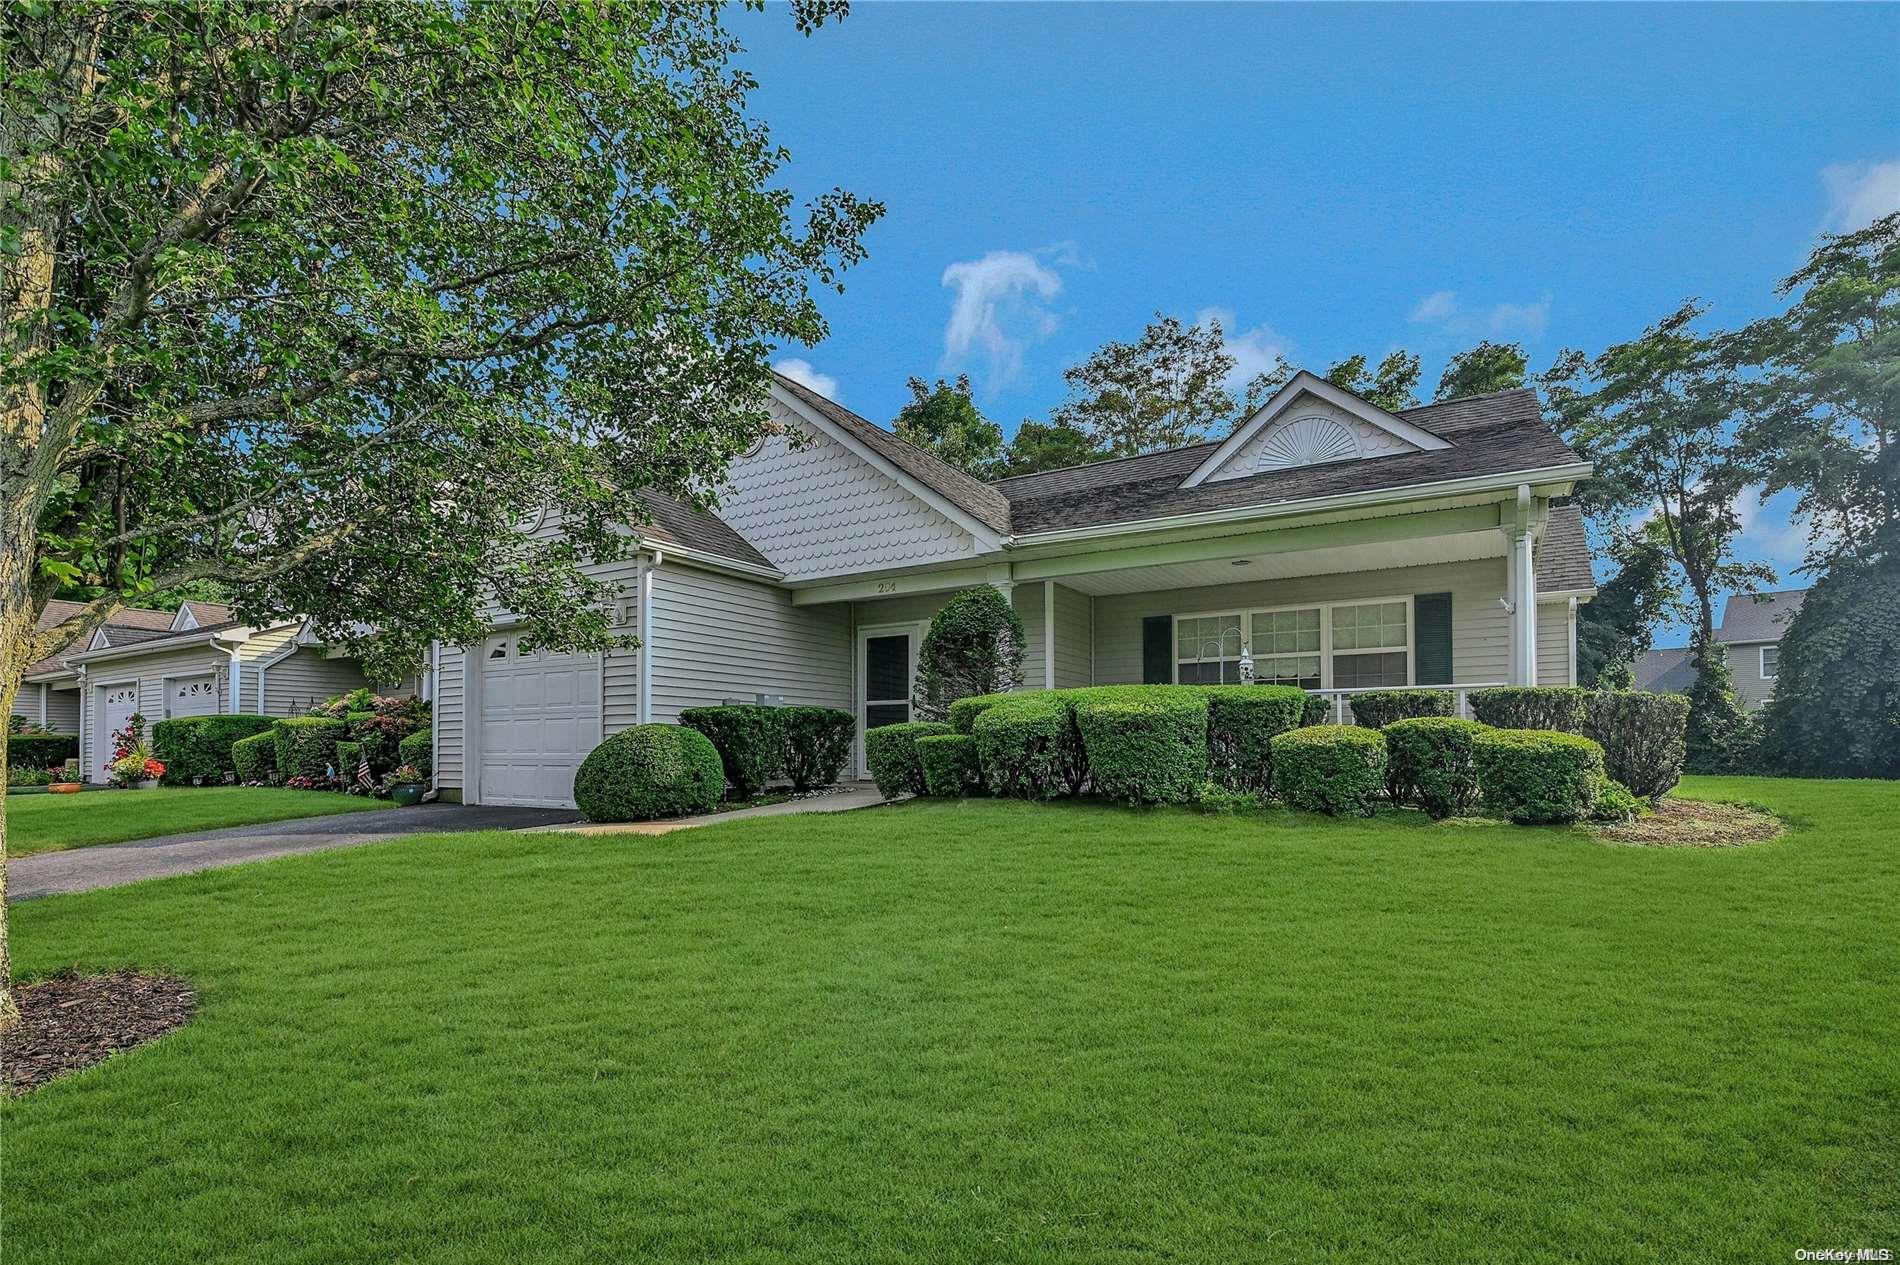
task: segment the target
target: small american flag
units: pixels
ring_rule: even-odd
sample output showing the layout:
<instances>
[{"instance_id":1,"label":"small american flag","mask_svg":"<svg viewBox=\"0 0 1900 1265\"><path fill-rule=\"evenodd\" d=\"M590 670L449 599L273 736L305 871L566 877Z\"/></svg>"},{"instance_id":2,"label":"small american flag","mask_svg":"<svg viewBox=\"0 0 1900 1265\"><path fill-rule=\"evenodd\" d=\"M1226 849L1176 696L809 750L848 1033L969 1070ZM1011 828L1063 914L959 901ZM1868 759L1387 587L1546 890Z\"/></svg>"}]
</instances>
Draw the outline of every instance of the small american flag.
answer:
<instances>
[{"instance_id":1,"label":"small american flag","mask_svg":"<svg viewBox=\"0 0 1900 1265\"><path fill-rule=\"evenodd\" d=\"M372 790L374 786L373 778L370 764L366 758L361 758L357 768L355 778L355 785L366 791Z\"/></svg>"}]
</instances>

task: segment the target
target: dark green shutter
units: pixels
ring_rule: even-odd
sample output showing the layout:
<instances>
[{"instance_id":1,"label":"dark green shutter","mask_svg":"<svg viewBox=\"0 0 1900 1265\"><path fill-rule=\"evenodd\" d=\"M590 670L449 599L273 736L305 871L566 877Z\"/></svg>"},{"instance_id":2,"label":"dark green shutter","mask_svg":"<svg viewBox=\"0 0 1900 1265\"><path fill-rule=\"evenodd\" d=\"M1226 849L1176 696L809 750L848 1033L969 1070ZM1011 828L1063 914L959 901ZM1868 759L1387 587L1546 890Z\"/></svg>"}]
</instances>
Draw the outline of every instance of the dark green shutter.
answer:
<instances>
[{"instance_id":1,"label":"dark green shutter","mask_svg":"<svg viewBox=\"0 0 1900 1265\"><path fill-rule=\"evenodd\" d=\"M1167 615L1143 618L1143 684L1165 684L1173 681L1173 646L1172 617Z\"/></svg>"},{"instance_id":2,"label":"dark green shutter","mask_svg":"<svg viewBox=\"0 0 1900 1265\"><path fill-rule=\"evenodd\" d=\"M1416 685L1445 685L1453 682L1452 629L1452 595L1448 593L1415 595L1414 606L1416 629Z\"/></svg>"}]
</instances>

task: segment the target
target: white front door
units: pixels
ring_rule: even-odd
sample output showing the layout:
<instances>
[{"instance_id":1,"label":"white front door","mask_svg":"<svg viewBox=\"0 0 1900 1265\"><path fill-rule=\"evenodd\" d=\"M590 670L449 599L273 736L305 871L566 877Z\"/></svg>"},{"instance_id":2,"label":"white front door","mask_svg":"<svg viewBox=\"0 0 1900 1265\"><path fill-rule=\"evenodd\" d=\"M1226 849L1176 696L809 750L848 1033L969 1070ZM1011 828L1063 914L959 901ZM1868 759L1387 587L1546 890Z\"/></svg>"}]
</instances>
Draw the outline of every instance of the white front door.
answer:
<instances>
[{"instance_id":1,"label":"white front door","mask_svg":"<svg viewBox=\"0 0 1900 1265\"><path fill-rule=\"evenodd\" d=\"M218 710L216 677L213 673L199 676L172 678L165 681L166 699L163 719L170 719L215 714Z\"/></svg>"},{"instance_id":2,"label":"white front door","mask_svg":"<svg viewBox=\"0 0 1900 1265\"><path fill-rule=\"evenodd\" d=\"M131 716L139 711L139 687L137 682L97 687L98 717L92 761L92 779L101 782L108 780L107 767L113 757L114 747L112 735L125 727Z\"/></svg>"},{"instance_id":3,"label":"white front door","mask_svg":"<svg viewBox=\"0 0 1900 1265\"><path fill-rule=\"evenodd\" d=\"M601 670L597 655L540 651L522 654L516 634L491 637L486 644L480 672L481 732L480 799L482 803L546 807L573 807L573 777L581 762L602 739Z\"/></svg>"},{"instance_id":4,"label":"white front door","mask_svg":"<svg viewBox=\"0 0 1900 1265\"><path fill-rule=\"evenodd\" d=\"M862 735L870 730L891 724L908 722L913 718L911 693L921 635L917 625L860 628L858 668L859 696L859 766L861 775L868 775Z\"/></svg>"}]
</instances>

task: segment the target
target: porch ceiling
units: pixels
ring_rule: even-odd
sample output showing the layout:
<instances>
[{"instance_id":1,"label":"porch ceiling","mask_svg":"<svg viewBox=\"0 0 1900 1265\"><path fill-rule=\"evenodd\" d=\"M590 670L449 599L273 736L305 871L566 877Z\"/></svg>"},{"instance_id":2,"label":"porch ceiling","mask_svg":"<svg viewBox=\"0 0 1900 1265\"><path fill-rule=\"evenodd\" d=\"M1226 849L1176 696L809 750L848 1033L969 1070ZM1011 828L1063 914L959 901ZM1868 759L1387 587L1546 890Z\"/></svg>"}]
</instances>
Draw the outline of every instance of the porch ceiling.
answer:
<instances>
[{"instance_id":1,"label":"porch ceiling","mask_svg":"<svg viewBox=\"0 0 1900 1265\"><path fill-rule=\"evenodd\" d=\"M1057 583L1086 594L1097 596L1182 588L1505 557L1506 537L1494 529L1391 542L1341 546L1271 554L1237 554L1232 557L1053 577Z\"/></svg>"}]
</instances>

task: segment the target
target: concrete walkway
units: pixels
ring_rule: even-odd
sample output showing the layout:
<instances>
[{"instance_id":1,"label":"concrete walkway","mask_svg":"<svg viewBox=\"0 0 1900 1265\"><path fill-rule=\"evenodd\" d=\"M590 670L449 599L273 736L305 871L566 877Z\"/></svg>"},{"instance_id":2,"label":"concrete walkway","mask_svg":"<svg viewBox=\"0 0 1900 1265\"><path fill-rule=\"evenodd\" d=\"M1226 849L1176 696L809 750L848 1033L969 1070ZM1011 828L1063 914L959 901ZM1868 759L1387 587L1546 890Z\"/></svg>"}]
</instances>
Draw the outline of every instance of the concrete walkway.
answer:
<instances>
[{"instance_id":1,"label":"concrete walkway","mask_svg":"<svg viewBox=\"0 0 1900 1265\"><path fill-rule=\"evenodd\" d=\"M832 813L874 806L888 801L873 783L847 783L847 788L837 793L686 818L640 822L595 824L581 823L555 827L563 831L588 834L624 834L659 835L683 829L759 818L811 813Z\"/></svg>"},{"instance_id":2,"label":"concrete walkway","mask_svg":"<svg viewBox=\"0 0 1900 1265\"><path fill-rule=\"evenodd\" d=\"M338 814L160 837L146 840L44 853L9 862L8 897L11 902L51 894L84 891L289 855L373 843L421 833L530 829L575 822L579 815L572 810L505 807L435 803L411 807Z\"/></svg>"}]
</instances>

